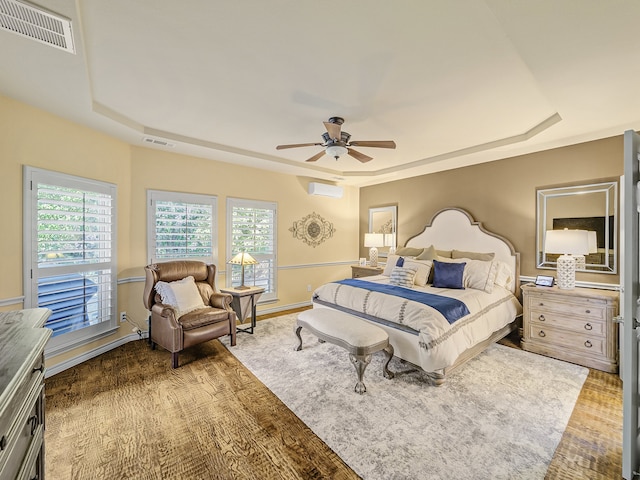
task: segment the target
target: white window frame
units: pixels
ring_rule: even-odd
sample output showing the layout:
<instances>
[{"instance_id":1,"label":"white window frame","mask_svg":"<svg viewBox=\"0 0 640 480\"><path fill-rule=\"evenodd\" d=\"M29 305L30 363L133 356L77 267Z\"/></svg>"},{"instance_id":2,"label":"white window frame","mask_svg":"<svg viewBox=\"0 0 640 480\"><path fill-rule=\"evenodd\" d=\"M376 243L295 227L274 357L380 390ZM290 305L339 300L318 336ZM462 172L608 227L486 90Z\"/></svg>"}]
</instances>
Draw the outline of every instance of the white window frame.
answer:
<instances>
[{"instance_id":1,"label":"white window frame","mask_svg":"<svg viewBox=\"0 0 640 480\"><path fill-rule=\"evenodd\" d=\"M217 219L217 196L213 195L209 195L180 192L174 192L155 190L147 190L147 256L150 264L179 259L198 260L207 263L217 264L218 252ZM156 247L156 202L164 201L188 204L206 205L210 205L212 209L212 219L210 227L211 243L211 254L207 256L195 257L197 256L186 257L182 256L157 258Z\"/></svg>"},{"instance_id":2,"label":"white window frame","mask_svg":"<svg viewBox=\"0 0 640 480\"><path fill-rule=\"evenodd\" d=\"M273 241L271 254L260 254L250 251L246 252L250 254L259 262L271 261L272 267L272 286L271 291L265 291L260 298L260 302L273 301L277 300L277 276L278 271L277 252L277 203L275 202L252 200L228 197L226 207L226 215L227 219L226 226L226 255L227 261L231 260L235 254L240 253L234 248L233 239L233 214L235 208L240 207L262 209L267 209L273 211ZM232 287L232 265L227 263L225 279L225 287ZM245 269L245 278L252 279L254 266L247 266ZM252 285L251 280L247 280L247 285Z\"/></svg>"},{"instance_id":3,"label":"white window frame","mask_svg":"<svg viewBox=\"0 0 640 480\"><path fill-rule=\"evenodd\" d=\"M38 277L46 277L45 273L62 274L85 273L96 270L108 271L108 282L100 285L110 291L108 302L98 297L99 310L105 313L104 319L99 323L53 337L47 343L46 352L48 356L60 354L110 334L118 329L117 311L117 186L114 184L41 169L28 166L23 166L23 255L25 308L38 308ZM39 268L38 255L38 193L37 184L44 184L103 194L110 196L111 204L111 236L108 260L102 262L82 263L60 267L47 267Z\"/></svg>"}]
</instances>

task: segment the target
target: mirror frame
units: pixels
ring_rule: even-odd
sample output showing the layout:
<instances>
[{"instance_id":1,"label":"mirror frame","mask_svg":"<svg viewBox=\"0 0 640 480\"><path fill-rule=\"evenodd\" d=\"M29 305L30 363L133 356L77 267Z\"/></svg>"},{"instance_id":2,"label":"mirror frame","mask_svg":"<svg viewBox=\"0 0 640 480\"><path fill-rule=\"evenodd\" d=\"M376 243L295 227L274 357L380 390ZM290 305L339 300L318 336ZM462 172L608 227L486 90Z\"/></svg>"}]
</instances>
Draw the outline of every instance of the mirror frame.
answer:
<instances>
[{"instance_id":1,"label":"mirror frame","mask_svg":"<svg viewBox=\"0 0 640 480\"><path fill-rule=\"evenodd\" d=\"M395 242L397 246L397 205L389 205L385 206L369 208L369 222L368 233L391 233L395 235ZM386 246L378 248L379 256L382 257L386 257L390 248ZM390 224L388 227L389 220L386 219L390 216ZM376 232L376 229L381 230Z\"/></svg>"},{"instance_id":2,"label":"mirror frame","mask_svg":"<svg viewBox=\"0 0 640 480\"><path fill-rule=\"evenodd\" d=\"M603 181L605 182L537 189L536 194L537 203L536 212L537 219L536 234L536 267L542 269L556 269L556 262L552 260L547 260L543 247L546 235L547 217L547 200L563 197L593 193L605 193L604 216L604 250L610 254L604 254L602 263L591 263L587 261L584 268L576 269L576 271L612 274L617 274L618 252L618 181Z\"/></svg>"}]
</instances>

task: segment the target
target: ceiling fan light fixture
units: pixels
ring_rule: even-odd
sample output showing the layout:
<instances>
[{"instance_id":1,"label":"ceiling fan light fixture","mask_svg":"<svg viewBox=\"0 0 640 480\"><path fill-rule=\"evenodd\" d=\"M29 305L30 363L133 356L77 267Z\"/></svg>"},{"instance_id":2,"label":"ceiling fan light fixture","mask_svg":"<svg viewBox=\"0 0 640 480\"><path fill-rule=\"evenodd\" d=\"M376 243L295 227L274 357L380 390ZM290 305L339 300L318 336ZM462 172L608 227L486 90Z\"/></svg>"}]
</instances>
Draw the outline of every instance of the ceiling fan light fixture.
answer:
<instances>
[{"instance_id":1,"label":"ceiling fan light fixture","mask_svg":"<svg viewBox=\"0 0 640 480\"><path fill-rule=\"evenodd\" d=\"M327 147L326 148L325 153L330 156L335 158L337 160L341 155L345 155L348 151L347 148L341 145L331 145Z\"/></svg>"}]
</instances>

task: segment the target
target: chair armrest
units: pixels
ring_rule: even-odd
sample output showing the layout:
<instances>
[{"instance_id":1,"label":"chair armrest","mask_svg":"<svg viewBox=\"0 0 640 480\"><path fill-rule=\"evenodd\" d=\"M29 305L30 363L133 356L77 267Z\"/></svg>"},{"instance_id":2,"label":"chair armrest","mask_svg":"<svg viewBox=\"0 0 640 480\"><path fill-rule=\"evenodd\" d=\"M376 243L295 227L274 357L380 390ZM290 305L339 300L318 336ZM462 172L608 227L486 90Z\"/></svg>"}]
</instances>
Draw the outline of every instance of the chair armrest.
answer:
<instances>
[{"instance_id":1,"label":"chair armrest","mask_svg":"<svg viewBox=\"0 0 640 480\"><path fill-rule=\"evenodd\" d=\"M175 310L171 305L157 303L152 306L152 317L154 313L159 316L168 319L169 323L172 328L179 328L179 324L177 320L177 316Z\"/></svg>"},{"instance_id":2,"label":"chair armrest","mask_svg":"<svg viewBox=\"0 0 640 480\"><path fill-rule=\"evenodd\" d=\"M222 309L232 311L231 307L230 307L233 297L231 294L225 293L215 292L211 294L209 301L211 306Z\"/></svg>"}]
</instances>

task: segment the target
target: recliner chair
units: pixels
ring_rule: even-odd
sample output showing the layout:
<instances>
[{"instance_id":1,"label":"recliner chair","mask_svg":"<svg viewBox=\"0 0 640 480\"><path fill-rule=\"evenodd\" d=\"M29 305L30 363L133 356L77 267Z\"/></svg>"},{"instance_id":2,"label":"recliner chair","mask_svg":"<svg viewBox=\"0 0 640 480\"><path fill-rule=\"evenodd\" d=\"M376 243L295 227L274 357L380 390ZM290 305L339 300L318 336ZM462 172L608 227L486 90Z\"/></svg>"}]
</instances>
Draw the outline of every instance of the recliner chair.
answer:
<instances>
[{"instance_id":1,"label":"recliner chair","mask_svg":"<svg viewBox=\"0 0 640 480\"><path fill-rule=\"evenodd\" d=\"M145 266L146 281L143 296L144 306L150 311L149 338L153 349L157 343L172 353L172 368L178 368L178 353L188 347L230 334L232 346L236 345L236 315L230 306L233 296L218 291L215 281L216 266L198 261L171 261ZM172 282L184 279L189 276L193 276L199 293L205 306L178 316L176 308L168 304L163 304L161 295L156 292L156 285L159 281Z\"/></svg>"}]
</instances>

